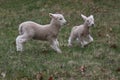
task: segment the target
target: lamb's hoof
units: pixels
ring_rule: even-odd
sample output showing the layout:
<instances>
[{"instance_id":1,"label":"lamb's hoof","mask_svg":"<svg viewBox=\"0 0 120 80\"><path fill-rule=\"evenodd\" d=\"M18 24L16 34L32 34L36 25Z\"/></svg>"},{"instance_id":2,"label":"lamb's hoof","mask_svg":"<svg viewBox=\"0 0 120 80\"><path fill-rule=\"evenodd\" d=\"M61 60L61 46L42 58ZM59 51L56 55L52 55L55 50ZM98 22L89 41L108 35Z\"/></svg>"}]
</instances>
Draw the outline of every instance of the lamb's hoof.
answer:
<instances>
[{"instance_id":1,"label":"lamb's hoof","mask_svg":"<svg viewBox=\"0 0 120 80\"><path fill-rule=\"evenodd\" d=\"M59 50L56 52L61 54L62 52L63 51Z\"/></svg>"},{"instance_id":2,"label":"lamb's hoof","mask_svg":"<svg viewBox=\"0 0 120 80\"><path fill-rule=\"evenodd\" d=\"M68 44L68 47L72 47L72 44Z\"/></svg>"},{"instance_id":3,"label":"lamb's hoof","mask_svg":"<svg viewBox=\"0 0 120 80\"><path fill-rule=\"evenodd\" d=\"M81 48L84 48L88 46L90 44L85 44L87 45L82 45Z\"/></svg>"},{"instance_id":4,"label":"lamb's hoof","mask_svg":"<svg viewBox=\"0 0 120 80\"><path fill-rule=\"evenodd\" d=\"M17 49L16 51L19 52L23 52L25 50L21 49Z\"/></svg>"},{"instance_id":5,"label":"lamb's hoof","mask_svg":"<svg viewBox=\"0 0 120 80\"><path fill-rule=\"evenodd\" d=\"M83 48L87 47L87 45L81 45L81 48Z\"/></svg>"},{"instance_id":6,"label":"lamb's hoof","mask_svg":"<svg viewBox=\"0 0 120 80\"><path fill-rule=\"evenodd\" d=\"M93 43L93 41L92 41L87 44L89 44Z\"/></svg>"},{"instance_id":7,"label":"lamb's hoof","mask_svg":"<svg viewBox=\"0 0 120 80\"><path fill-rule=\"evenodd\" d=\"M85 46L81 46L81 48L85 48Z\"/></svg>"}]
</instances>

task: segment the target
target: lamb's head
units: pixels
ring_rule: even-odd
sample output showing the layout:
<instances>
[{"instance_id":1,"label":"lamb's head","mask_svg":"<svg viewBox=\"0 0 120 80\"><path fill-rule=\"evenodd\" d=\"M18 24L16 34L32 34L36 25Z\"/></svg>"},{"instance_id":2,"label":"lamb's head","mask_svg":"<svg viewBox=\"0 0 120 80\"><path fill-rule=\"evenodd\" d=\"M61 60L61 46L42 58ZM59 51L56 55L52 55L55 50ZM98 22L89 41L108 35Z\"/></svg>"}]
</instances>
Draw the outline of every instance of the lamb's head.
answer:
<instances>
[{"instance_id":1,"label":"lamb's head","mask_svg":"<svg viewBox=\"0 0 120 80\"><path fill-rule=\"evenodd\" d=\"M60 25L61 27L63 25L67 22L62 14L55 14L49 13L49 15L52 19L54 22L55 23Z\"/></svg>"},{"instance_id":2,"label":"lamb's head","mask_svg":"<svg viewBox=\"0 0 120 80\"><path fill-rule=\"evenodd\" d=\"M87 24L89 26L94 26L94 19L93 15L91 15L88 17L84 16L86 15L81 14L81 16L84 20L86 25Z\"/></svg>"}]
</instances>

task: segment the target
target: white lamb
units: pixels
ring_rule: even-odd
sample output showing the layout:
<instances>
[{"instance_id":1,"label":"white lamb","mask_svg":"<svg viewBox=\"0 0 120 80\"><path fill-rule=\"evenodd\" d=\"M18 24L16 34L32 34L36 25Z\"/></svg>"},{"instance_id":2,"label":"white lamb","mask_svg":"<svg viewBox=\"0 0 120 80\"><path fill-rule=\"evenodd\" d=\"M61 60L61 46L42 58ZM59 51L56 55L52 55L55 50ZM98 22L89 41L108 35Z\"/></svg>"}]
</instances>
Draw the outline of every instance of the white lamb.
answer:
<instances>
[{"instance_id":1,"label":"white lamb","mask_svg":"<svg viewBox=\"0 0 120 80\"><path fill-rule=\"evenodd\" d=\"M62 25L66 23L66 21L63 15L61 14L55 14L49 13L49 16L52 18L50 24L45 25L41 25L31 21L27 21L20 24L19 27L19 34L17 38L16 39L16 45L17 51L23 51L23 44L29 40L32 39L40 40L44 41L48 41L53 49L59 53L63 53L62 52L59 48L59 43L57 39L58 34Z\"/></svg>"},{"instance_id":2,"label":"white lamb","mask_svg":"<svg viewBox=\"0 0 120 80\"><path fill-rule=\"evenodd\" d=\"M90 32L89 28L90 26L94 26L94 19L93 15L91 15L88 17L87 17L82 14L81 15L81 16L84 20L84 24L77 26L73 27L68 41L68 46L70 46L71 47L74 40L77 39L79 43L80 45L81 43L81 47L83 47L87 45L92 42L93 42L93 39L91 35L90 36Z\"/></svg>"}]
</instances>

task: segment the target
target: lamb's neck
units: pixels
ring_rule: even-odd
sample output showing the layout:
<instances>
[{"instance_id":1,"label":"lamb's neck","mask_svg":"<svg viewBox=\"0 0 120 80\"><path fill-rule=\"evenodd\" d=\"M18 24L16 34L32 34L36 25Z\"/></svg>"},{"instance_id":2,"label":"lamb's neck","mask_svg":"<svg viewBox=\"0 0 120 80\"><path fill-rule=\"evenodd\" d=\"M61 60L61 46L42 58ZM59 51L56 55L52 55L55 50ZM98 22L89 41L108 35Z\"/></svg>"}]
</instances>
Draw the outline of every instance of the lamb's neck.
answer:
<instances>
[{"instance_id":1,"label":"lamb's neck","mask_svg":"<svg viewBox=\"0 0 120 80\"><path fill-rule=\"evenodd\" d=\"M61 27L61 25L57 23L53 20L51 20L50 25L52 28L54 30L58 32L59 32L59 31Z\"/></svg>"},{"instance_id":2,"label":"lamb's neck","mask_svg":"<svg viewBox=\"0 0 120 80\"><path fill-rule=\"evenodd\" d=\"M84 28L83 32L84 36L88 35L90 31L89 30L89 26L85 23L83 24Z\"/></svg>"},{"instance_id":3,"label":"lamb's neck","mask_svg":"<svg viewBox=\"0 0 120 80\"><path fill-rule=\"evenodd\" d=\"M85 23L83 24L84 28L89 30L89 28L88 24Z\"/></svg>"}]
</instances>

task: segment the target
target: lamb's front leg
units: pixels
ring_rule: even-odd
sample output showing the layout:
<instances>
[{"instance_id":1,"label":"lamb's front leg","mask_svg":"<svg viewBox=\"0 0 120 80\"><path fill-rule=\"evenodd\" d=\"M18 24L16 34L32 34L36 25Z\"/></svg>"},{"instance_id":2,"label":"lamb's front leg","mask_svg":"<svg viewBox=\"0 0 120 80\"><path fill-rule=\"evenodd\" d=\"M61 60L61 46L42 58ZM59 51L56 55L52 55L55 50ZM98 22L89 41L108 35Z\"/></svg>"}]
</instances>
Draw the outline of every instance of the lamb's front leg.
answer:
<instances>
[{"instance_id":1,"label":"lamb's front leg","mask_svg":"<svg viewBox=\"0 0 120 80\"><path fill-rule=\"evenodd\" d=\"M81 47L84 48L88 43L88 41L87 43L84 39L82 42L81 40Z\"/></svg>"},{"instance_id":2,"label":"lamb's front leg","mask_svg":"<svg viewBox=\"0 0 120 80\"><path fill-rule=\"evenodd\" d=\"M53 39L51 45L52 48L59 53L63 53L62 52L59 48L59 43L57 39Z\"/></svg>"},{"instance_id":3,"label":"lamb's front leg","mask_svg":"<svg viewBox=\"0 0 120 80\"><path fill-rule=\"evenodd\" d=\"M80 41L82 46L82 48L83 48L89 44L89 43L93 42L93 39L91 35L89 34L88 36L84 38L85 37L81 37Z\"/></svg>"},{"instance_id":4,"label":"lamb's front leg","mask_svg":"<svg viewBox=\"0 0 120 80\"><path fill-rule=\"evenodd\" d=\"M80 43L82 48L84 48L88 43L89 42L85 41L84 37L80 36L82 37L77 38L79 43Z\"/></svg>"},{"instance_id":5,"label":"lamb's front leg","mask_svg":"<svg viewBox=\"0 0 120 80\"><path fill-rule=\"evenodd\" d=\"M90 34L88 35L89 41L88 40L89 43L93 42L93 38Z\"/></svg>"}]
</instances>

